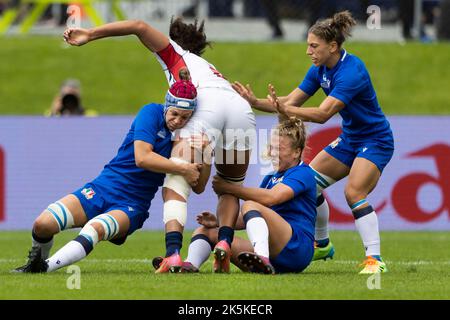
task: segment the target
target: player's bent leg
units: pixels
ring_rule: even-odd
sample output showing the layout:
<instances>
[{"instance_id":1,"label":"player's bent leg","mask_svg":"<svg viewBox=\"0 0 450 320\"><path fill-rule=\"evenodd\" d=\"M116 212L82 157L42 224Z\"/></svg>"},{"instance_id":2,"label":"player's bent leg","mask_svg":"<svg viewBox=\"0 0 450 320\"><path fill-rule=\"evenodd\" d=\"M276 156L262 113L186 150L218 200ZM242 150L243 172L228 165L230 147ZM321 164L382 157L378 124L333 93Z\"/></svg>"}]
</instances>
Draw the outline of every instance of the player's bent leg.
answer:
<instances>
[{"instance_id":1,"label":"player's bent leg","mask_svg":"<svg viewBox=\"0 0 450 320\"><path fill-rule=\"evenodd\" d=\"M233 195L226 194L220 195L217 208L217 214L219 222L218 242L213 250L214 258L213 270L217 273L228 273L230 269L230 261L232 253L231 248L234 237L234 229L239 213L239 200ZM251 150L243 150L243 151L222 149L216 156L216 167L217 175L230 183L242 185L244 181L250 158Z\"/></svg>"},{"instance_id":2,"label":"player's bent leg","mask_svg":"<svg viewBox=\"0 0 450 320\"><path fill-rule=\"evenodd\" d=\"M202 264L207 261L214 246L217 242L218 230L217 228L208 228L201 226L195 230L192 236L190 244L188 250L188 255L183 263L182 268L182 272L198 272Z\"/></svg>"},{"instance_id":3,"label":"player's bent leg","mask_svg":"<svg viewBox=\"0 0 450 320\"><path fill-rule=\"evenodd\" d=\"M253 244L255 253L259 255L275 258L283 249L292 237L292 227L280 215L271 209L255 201L248 200L243 203L241 208L247 233L250 241Z\"/></svg>"},{"instance_id":4,"label":"player's bent leg","mask_svg":"<svg viewBox=\"0 0 450 320\"><path fill-rule=\"evenodd\" d=\"M81 230L78 236L73 240L68 243L47 260L45 261L47 267L46 272L51 272L79 261L88 255L94 248L98 242L104 240L108 241L117 237L125 237L129 228L129 219L125 212L118 210L114 210L107 213L101 214L88 221Z\"/></svg>"},{"instance_id":5,"label":"player's bent leg","mask_svg":"<svg viewBox=\"0 0 450 320\"><path fill-rule=\"evenodd\" d=\"M184 185L184 190L190 190L189 186L183 177L179 177L183 180L178 180L179 184L173 180L164 183L163 194L164 205L163 210L163 219L165 226L165 238L166 252L165 256L161 262L156 263L159 257L156 258L154 265L159 265L155 273L177 272L181 271L182 261L180 254L183 238L183 232L187 217L187 205L186 201L189 194L186 195L182 190Z\"/></svg>"},{"instance_id":6,"label":"player's bent leg","mask_svg":"<svg viewBox=\"0 0 450 320\"><path fill-rule=\"evenodd\" d=\"M350 173L348 182L345 188L345 194L347 202L351 209L355 220L355 225L362 239L365 249L366 260L363 263L364 268L360 273L364 274L371 273L386 272L387 268L381 257L379 228L377 216L373 208L366 199L368 195L375 187L380 177L380 172L375 164L368 160L363 158L356 158L353 165Z\"/></svg>"},{"instance_id":7,"label":"player's bent leg","mask_svg":"<svg viewBox=\"0 0 450 320\"><path fill-rule=\"evenodd\" d=\"M317 199L317 216L315 230L314 253L312 261L331 259L333 258L335 251L333 243L329 239L328 223L329 219L329 209L328 204L324 196L320 194Z\"/></svg>"},{"instance_id":8,"label":"player's bent leg","mask_svg":"<svg viewBox=\"0 0 450 320\"><path fill-rule=\"evenodd\" d=\"M77 197L71 194L49 205L38 217L33 224L32 233L32 247L29 252L28 259L26 264L13 270L13 272L26 273L40 272L43 268L41 261L46 260L53 245L53 236L63 230L81 226L85 223L87 219L84 211Z\"/></svg>"},{"instance_id":9,"label":"player's bent leg","mask_svg":"<svg viewBox=\"0 0 450 320\"><path fill-rule=\"evenodd\" d=\"M348 175L350 168L324 150L322 150L311 162L310 166L313 170L315 177L317 189L317 206L316 204L317 215L315 229L315 247L313 261L318 260L332 258L334 254L334 247L329 238L329 230L328 226L329 220L329 207L326 199L322 194L324 190L339 180Z\"/></svg>"}]
</instances>

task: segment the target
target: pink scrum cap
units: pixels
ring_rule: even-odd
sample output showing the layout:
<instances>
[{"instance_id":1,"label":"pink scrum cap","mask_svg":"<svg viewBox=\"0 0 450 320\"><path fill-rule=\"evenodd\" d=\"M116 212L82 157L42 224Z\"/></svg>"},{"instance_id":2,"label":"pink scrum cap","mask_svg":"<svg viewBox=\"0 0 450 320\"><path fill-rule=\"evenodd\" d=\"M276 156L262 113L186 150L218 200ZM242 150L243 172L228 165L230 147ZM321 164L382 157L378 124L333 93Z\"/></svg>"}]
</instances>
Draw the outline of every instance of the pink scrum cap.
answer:
<instances>
[{"instance_id":1,"label":"pink scrum cap","mask_svg":"<svg viewBox=\"0 0 450 320\"><path fill-rule=\"evenodd\" d=\"M178 80L171 86L166 95L165 102L165 114L169 108L172 107L178 108L186 110L192 110L194 111L197 105L197 91L194 85L190 81L186 80Z\"/></svg>"}]
</instances>

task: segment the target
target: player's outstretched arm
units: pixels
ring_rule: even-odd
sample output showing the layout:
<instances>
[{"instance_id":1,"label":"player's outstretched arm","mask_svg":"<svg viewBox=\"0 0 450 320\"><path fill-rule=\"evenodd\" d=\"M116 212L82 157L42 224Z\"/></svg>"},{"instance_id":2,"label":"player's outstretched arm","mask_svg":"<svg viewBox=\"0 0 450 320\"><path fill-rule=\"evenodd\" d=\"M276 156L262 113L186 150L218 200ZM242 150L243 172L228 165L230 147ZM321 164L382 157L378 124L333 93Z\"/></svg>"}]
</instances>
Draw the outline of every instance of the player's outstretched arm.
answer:
<instances>
[{"instance_id":1,"label":"player's outstretched arm","mask_svg":"<svg viewBox=\"0 0 450 320\"><path fill-rule=\"evenodd\" d=\"M299 108L294 105L284 103L281 99L277 97L275 89L273 85L269 85L269 93L268 98L276 109L277 109L278 113L287 117L296 117L304 121L319 123L324 123L330 119L333 115L337 113L345 107L345 104L341 101L329 95L318 107ZM295 89L300 91L300 89Z\"/></svg>"},{"instance_id":2,"label":"player's outstretched arm","mask_svg":"<svg viewBox=\"0 0 450 320\"><path fill-rule=\"evenodd\" d=\"M136 35L145 46L152 52L157 52L165 48L169 45L169 40L167 36L143 21L139 20L128 20L124 21L121 21L109 23L101 26L89 29L77 28L66 29L63 35L65 41L71 45L76 46L80 46L95 40L108 37L132 35Z\"/></svg>"}]
</instances>

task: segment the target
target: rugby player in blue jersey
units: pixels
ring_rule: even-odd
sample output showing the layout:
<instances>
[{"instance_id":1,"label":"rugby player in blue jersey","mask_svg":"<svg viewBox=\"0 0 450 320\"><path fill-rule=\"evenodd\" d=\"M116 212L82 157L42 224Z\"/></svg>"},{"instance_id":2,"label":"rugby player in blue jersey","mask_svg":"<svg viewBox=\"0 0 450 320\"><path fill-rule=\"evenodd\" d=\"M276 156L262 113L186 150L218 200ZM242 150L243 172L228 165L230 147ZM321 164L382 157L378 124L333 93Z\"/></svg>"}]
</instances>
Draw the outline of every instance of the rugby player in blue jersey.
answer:
<instances>
[{"instance_id":1,"label":"rugby player in blue jersey","mask_svg":"<svg viewBox=\"0 0 450 320\"><path fill-rule=\"evenodd\" d=\"M235 82L234 87L254 108L269 112L277 112L282 116L294 116L305 121L324 123L338 112L342 118L342 134L314 158L310 164L315 173L318 193L316 230L315 234L316 244L314 260L324 259L334 256L334 247L329 240L328 229L329 210L326 201L322 195L322 191L334 183L348 176L348 180L345 189L345 197L355 219L355 225L362 239L366 256L361 273L375 273L388 271L381 257L379 229L377 216L373 208L366 199L369 194L376 186L383 170L392 157L394 149L394 141L390 125L381 109L368 72L363 62L357 57L347 52L342 46L351 29L356 23L348 11L335 14L332 18L320 20L309 29L307 41L307 54L313 63L301 84L287 96L277 97L274 86L270 85L268 99L257 99L249 85L245 86ZM320 87L327 96L318 107L301 107Z\"/></svg>"},{"instance_id":2,"label":"rugby player in blue jersey","mask_svg":"<svg viewBox=\"0 0 450 320\"><path fill-rule=\"evenodd\" d=\"M128 236L141 227L149 215L148 211L152 200L159 187L162 186L166 172L183 176L190 185L195 187L201 177L201 164L179 163L169 160L176 131L184 126L193 114L197 104L197 92L195 86L190 82L188 72L181 79L174 83L167 92L165 105L152 103L144 106L138 113L115 158L108 163L98 177L74 192L49 205L34 222L32 232L32 245L28 261L24 266L14 269L13 272L30 273L51 272L81 260L90 253L99 241L106 240L118 245L123 244ZM48 259L54 235L61 231L82 226L78 236L63 247Z\"/></svg>"},{"instance_id":3,"label":"rugby player in blue jersey","mask_svg":"<svg viewBox=\"0 0 450 320\"><path fill-rule=\"evenodd\" d=\"M295 119L288 119L279 124L272 133L268 153L273 165L274 170L263 178L259 188L246 187L228 182L218 176L214 176L213 187L218 194L231 194L246 201L241 205L241 212L235 229L246 229L249 240L241 238L235 236L232 243L231 261L243 270L252 272L269 274L291 272L301 272L310 264L314 251L314 228L316 217L316 184L313 170L302 161L302 153L305 148L306 138L305 129L302 121ZM207 260L214 245L219 241L218 234L218 228L214 228L216 220L214 215L207 213L202 213L197 219L203 226L195 230L189 247L187 259L183 263L182 272L197 272L202 263ZM228 258L227 265L221 268L229 272L230 257Z\"/></svg>"}]
</instances>

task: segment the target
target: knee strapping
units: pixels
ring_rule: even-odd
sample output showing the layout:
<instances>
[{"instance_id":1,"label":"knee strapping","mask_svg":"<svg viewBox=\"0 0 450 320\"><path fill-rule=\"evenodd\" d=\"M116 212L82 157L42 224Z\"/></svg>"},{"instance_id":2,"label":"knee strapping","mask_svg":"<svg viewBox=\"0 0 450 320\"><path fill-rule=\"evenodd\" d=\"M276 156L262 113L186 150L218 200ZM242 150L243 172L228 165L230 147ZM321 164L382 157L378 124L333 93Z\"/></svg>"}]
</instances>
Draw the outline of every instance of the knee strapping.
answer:
<instances>
[{"instance_id":1,"label":"knee strapping","mask_svg":"<svg viewBox=\"0 0 450 320\"><path fill-rule=\"evenodd\" d=\"M74 224L74 222L72 214L68 208L62 203L62 202L58 201L54 203L53 203L48 206L46 210L50 212L53 217L56 221L59 227L60 231L72 228Z\"/></svg>"},{"instance_id":2,"label":"knee strapping","mask_svg":"<svg viewBox=\"0 0 450 320\"><path fill-rule=\"evenodd\" d=\"M119 226L117 221L112 215L108 214L102 214L88 221L79 234L84 236L94 245L100 240L109 240L115 237L119 232ZM103 238L99 240L99 236L97 231L92 225L93 223L97 223L101 225L103 229Z\"/></svg>"},{"instance_id":3,"label":"knee strapping","mask_svg":"<svg viewBox=\"0 0 450 320\"><path fill-rule=\"evenodd\" d=\"M166 178L165 178L163 187L170 189L174 191L181 196L186 200L187 200L190 194L191 188L190 186L184 178L184 177L180 175L170 174L166 174ZM170 160L177 163L189 163L189 162L179 158L173 157L171 157Z\"/></svg>"},{"instance_id":4,"label":"knee strapping","mask_svg":"<svg viewBox=\"0 0 450 320\"><path fill-rule=\"evenodd\" d=\"M165 224L170 221L173 220L177 220L183 227L186 223L187 219L187 203L182 201L174 200L169 200L164 203L163 212L163 221Z\"/></svg>"},{"instance_id":5,"label":"knee strapping","mask_svg":"<svg viewBox=\"0 0 450 320\"><path fill-rule=\"evenodd\" d=\"M317 196L321 195L323 190L335 183L337 181L332 178L315 170L315 169L311 167L312 171L313 170L316 182L317 192Z\"/></svg>"}]
</instances>

